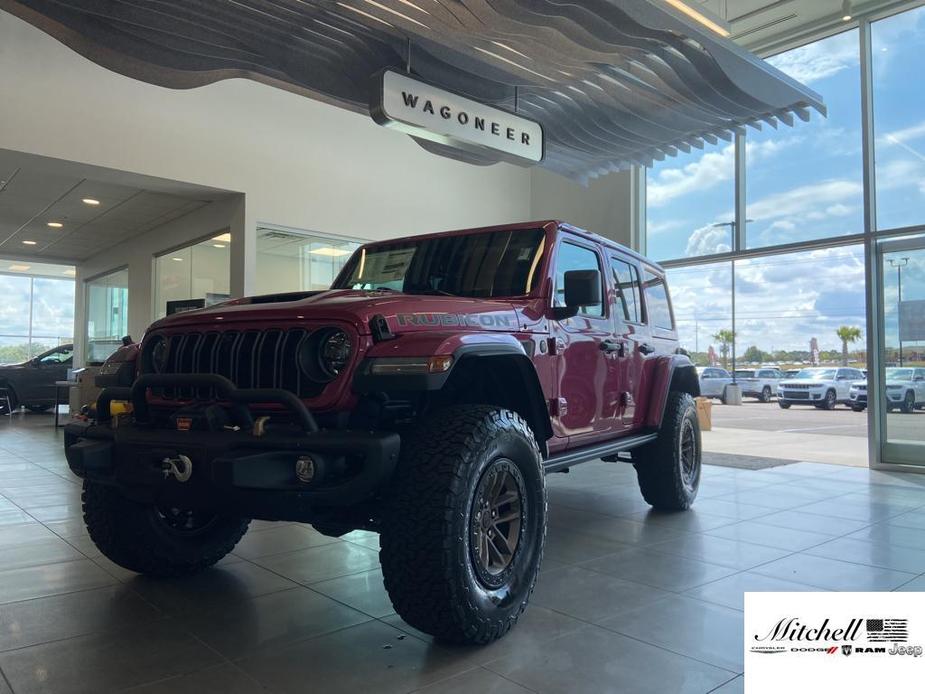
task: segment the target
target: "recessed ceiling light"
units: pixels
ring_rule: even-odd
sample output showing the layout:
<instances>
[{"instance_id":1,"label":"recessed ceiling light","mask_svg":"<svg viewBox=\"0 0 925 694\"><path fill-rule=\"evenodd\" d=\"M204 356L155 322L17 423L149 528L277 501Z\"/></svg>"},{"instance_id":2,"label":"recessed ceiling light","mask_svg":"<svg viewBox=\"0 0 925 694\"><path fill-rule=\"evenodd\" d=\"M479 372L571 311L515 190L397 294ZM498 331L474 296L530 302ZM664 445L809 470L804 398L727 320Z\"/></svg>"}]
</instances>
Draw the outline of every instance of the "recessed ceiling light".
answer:
<instances>
[{"instance_id":1,"label":"recessed ceiling light","mask_svg":"<svg viewBox=\"0 0 925 694\"><path fill-rule=\"evenodd\" d=\"M100 204L100 201L96 199L92 198L83 198L82 201L85 204L92 206L96 206Z\"/></svg>"},{"instance_id":2,"label":"recessed ceiling light","mask_svg":"<svg viewBox=\"0 0 925 694\"><path fill-rule=\"evenodd\" d=\"M226 248L226 245L224 244L216 243L211 245L213 245L213 247L221 249Z\"/></svg>"},{"instance_id":3,"label":"recessed ceiling light","mask_svg":"<svg viewBox=\"0 0 925 694\"><path fill-rule=\"evenodd\" d=\"M310 251L311 254L333 257L338 257L351 254L350 250L345 250L332 247L322 247Z\"/></svg>"},{"instance_id":4,"label":"recessed ceiling light","mask_svg":"<svg viewBox=\"0 0 925 694\"><path fill-rule=\"evenodd\" d=\"M25 245L36 245L37 243L36 241L32 240L24 240L21 242Z\"/></svg>"},{"instance_id":5,"label":"recessed ceiling light","mask_svg":"<svg viewBox=\"0 0 925 694\"><path fill-rule=\"evenodd\" d=\"M842 21L850 21L852 18L851 0L843 0L842 7Z\"/></svg>"},{"instance_id":6,"label":"recessed ceiling light","mask_svg":"<svg viewBox=\"0 0 925 694\"><path fill-rule=\"evenodd\" d=\"M230 233L227 232L212 238L213 242L214 241L225 243L230 243L232 239Z\"/></svg>"},{"instance_id":7,"label":"recessed ceiling light","mask_svg":"<svg viewBox=\"0 0 925 694\"><path fill-rule=\"evenodd\" d=\"M53 228L61 228L63 227L63 223L55 221L49 221L51 222L47 222L47 226Z\"/></svg>"},{"instance_id":8,"label":"recessed ceiling light","mask_svg":"<svg viewBox=\"0 0 925 694\"><path fill-rule=\"evenodd\" d=\"M184 261L183 260L183 258L181 257L172 257L172 260L180 262Z\"/></svg>"},{"instance_id":9,"label":"recessed ceiling light","mask_svg":"<svg viewBox=\"0 0 925 694\"><path fill-rule=\"evenodd\" d=\"M9 270L13 271L22 272L29 270L32 267L29 265L14 264L9 266Z\"/></svg>"}]
</instances>

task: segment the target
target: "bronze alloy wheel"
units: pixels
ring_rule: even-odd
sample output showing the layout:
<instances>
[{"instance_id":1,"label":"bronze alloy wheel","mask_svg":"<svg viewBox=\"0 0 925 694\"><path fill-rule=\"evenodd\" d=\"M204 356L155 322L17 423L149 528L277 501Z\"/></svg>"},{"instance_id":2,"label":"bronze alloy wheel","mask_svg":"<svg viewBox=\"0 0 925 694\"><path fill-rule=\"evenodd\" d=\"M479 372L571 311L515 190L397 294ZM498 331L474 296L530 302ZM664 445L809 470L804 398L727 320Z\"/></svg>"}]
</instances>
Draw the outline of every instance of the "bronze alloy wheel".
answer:
<instances>
[{"instance_id":1,"label":"bronze alloy wheel","mask_svg":"<svg viewBox=\"0 0 925 694\"><path fill-rule=\"evenodd\" d=\"M698 473L697 459L698 459L697 441L693 424L689 419L683 420L679 439L679 458L681 463L682 473L682 481L689 488L693 488L696 483L696 477Z\"/></svg>"},{"instance_id":2,"label":"bronze alloy wheel","mask_svg":"<svg viewBox=\"0 0 925 694\"><path fill-rule=\"evenodd\" d=\"M506 581L520 544L525 510L525 493L523 476L515 464L507 458L498 458L490 464L483 474L475 493L470 518L470 548L474 567L480 581L486 586L497 587Z\"/></svg>"}]
</instances>

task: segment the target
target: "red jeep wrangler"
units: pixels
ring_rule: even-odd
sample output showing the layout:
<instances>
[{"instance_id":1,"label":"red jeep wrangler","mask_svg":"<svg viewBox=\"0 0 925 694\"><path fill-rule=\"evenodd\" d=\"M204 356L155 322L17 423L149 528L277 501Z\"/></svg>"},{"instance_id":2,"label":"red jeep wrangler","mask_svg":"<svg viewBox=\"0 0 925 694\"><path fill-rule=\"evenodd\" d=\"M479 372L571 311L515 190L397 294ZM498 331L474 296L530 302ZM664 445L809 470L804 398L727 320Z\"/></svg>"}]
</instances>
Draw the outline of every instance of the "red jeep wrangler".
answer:
<instances>
[{"instance_id":1,"label":"red jeep wrangler","mask_svg":"<svg viewBox=\"0 0 925 694\"><path fill-rule=\"evenodd\" d=\"M508 632L525 608L537 578L546 534L545 474L593 460L632 462L645 500L659 509L687 509L696 496L701 470L700 432L693 397L699 393L695 367L679 352L665 277L659 266L608 240L553 220L427 235L367 244L352 256L329 290L245 298L160 320L144 336L132 385L107 388L99 395L96 421L67 425L65 446L69 467L84 480L84 515L91 538L107 557L130 570L156 575L184 575L209 567L233 549L253 519L301 521L332 537L360 528L381 532L380 558L386 587L398 614L413 627L446 640L487 643ZM132 401L132 415L111 416L113 400Z\"/></svg>"}]
</instances>

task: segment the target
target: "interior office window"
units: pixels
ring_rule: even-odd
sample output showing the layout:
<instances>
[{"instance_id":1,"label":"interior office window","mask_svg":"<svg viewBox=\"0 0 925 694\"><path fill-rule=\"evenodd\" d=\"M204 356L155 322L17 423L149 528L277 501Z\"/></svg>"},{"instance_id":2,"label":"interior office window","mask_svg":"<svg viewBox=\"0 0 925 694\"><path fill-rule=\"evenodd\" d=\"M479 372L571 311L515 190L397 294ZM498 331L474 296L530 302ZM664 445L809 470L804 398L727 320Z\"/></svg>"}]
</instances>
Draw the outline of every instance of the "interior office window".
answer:
<instances>
[{"instance_id":1,"label":"interior office window","mask_svg":"<svg viewBox=\"0 0 925 694\"><path fill-rule=\"evenodd\" d=\"M128 270L123 269L86 281L87 331L87 341L86 362L90 364L101 363L121 345L121 338L128 333Z\"/></svg>"},{"instance_id":2,"label":"interior office window","mask_svg":"<svg viewBox=\"0 0 925 694\"><path fill-rule=\"evenodd\" d=\"M853 234L863 232L863 196L859 36L856 28L768 58L770 64L821 94L828 108L827 118L813 113L808 123L797 120L793 128L782 125L776 129L764 124L761 131L747 129L746 151L747 172L746 245L751 248Z\"/></svg>"},{"instance_id":3,"label":"interior office window","mask_svg":"<svg viewBox=\"0 0 925 694\"><path fill-rule=\"evenodd\" d=\"M159 318L167 315L167 302L195 299L202 299L207 306L227 299L230 295L230 234L225 233L201 242L155 257L155 317Z\"/></svg>"},{"instance_id":4,"label":"interior office window","mask_svg":"<svg viewBox=\"0 0 925 694\"><path fill-rule=\"evenodd\" d=\"M361 241L268 228L259 228L257 238L256 283L258 293L263 294L298 291L307 291L328 289L353 252L361 245Z\"/></svg>"},{"instance_id":5,"label":"interior office window","mask_svg":"<svg viewBox=\"0 0 925 694\"><path fill-rule=\"evenodd\" d=\"M614 285L617 292L617 301L622 311L623 319L628 322L640 323L642 319L641 310L639 277L636 267L622 260L611 258L610 262Z\"/></svg>"},{"instance_id":6,"label":"interior office window","mask_svg":"<svg viewBox=\"0 0 925 694\"><path fill-rule=\"evenodd\" d=\"M878 230L925 224L925 91L921 86L925 65L925 7L919 7L873 23L871 30L875 145L877 219Z\"/></svg>"},{"instance_id":7,"label":"interior office window","mask_svg":"<svg viewBox=\"0 0 925 694\"><path fill-rule=\"evenodd\" d=\"M21 363L54 347L72 342L74 325L75 272L72 266L0 260L0 294L3 298L3 306L0 310L0 364Z\"/></svg>"},{"instance_id":8,"label":"interior office window","mask_svg":"<svg viewBox=\"0 0 925 694\"><path fill-rule=\"evenodd\" d=\"M656 260L665 260L708 255L730 251L732 247L732 225L735 202L734 195L735 147L733 143L720 140L716 145L706 144L702 150L696 149L656 163L647 171L646 247L648 256Z\"/></svg>"},{"instance_id":9,"label":"interior office window","mask_svg":"<svg viewBox=\"0 0 925 694\"><path fill-rule=\"evenodd\" d=\"M556 265L554 300L554 306L565 306L564 276L567 271L580 270L597 270L603 279L598 258L596 251L567 242L560 244ZM579 313L590 316L604 316L603 301L595 305L580 307ZM605 296L605 292L601 291L601 297Z\"/></svg>"},{"instance_id":10,"label":"interior office window","mask_svg":"<svg viewBox=\"0 0 925 694\"><path fill-rule=\"evenodd\" d=\"M674 330L674 324L668 292L664 279L645 269L644 276L645 297L646 305L646 315L650 326L670 330Z\"/></svg>"},{"instance_id":11,"label":"interior office window","mask_svg":"<svg viewBox=\"0 0 925 694\"><path fill-rule=\"evenodd\" d=\"M688 352L695 363L700 366L722 366L722 356L723 344L715 337L732 328L732 303L731 298L732 276L731 262L722 262L695 266L667 269L667 277L672 293L674 315L680 346Z\"/></svg>"}]
</instances>

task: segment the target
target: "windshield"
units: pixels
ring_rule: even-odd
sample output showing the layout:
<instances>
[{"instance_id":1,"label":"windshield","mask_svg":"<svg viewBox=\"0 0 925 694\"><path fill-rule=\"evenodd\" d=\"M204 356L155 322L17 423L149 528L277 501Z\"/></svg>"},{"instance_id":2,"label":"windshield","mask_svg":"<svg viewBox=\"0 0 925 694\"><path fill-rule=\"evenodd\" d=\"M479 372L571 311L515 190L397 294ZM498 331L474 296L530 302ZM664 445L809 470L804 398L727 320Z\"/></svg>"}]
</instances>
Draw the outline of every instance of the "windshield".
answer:
<instances>
[{"instance_id":1,"label":"windshield","mask_svg":"<svg viewBox=\"0 0 925 694\"><path fill-rule=\"evenodd\" d=\"M834 380L836 376L836 369L803 369L794 377L797 379L828 380Z\"/></svg>"},{"instance_id":2,"label":"windshield","mask_svg":"<svg viewBox=\"0 0 925 694\"><path fill-rule=\"evenodd\" d=\"M436 294L469 297L507 297L528 294L534 286L535 276L544 247L544 233L542 229L530 229L465 234L372 245L362 248L354 254L332 288L346 288L370 290L379 289L398 291L410 294Z\"/></svg>"},{"instance_id":3,"label":"windshield","mask_svg":"<svg viewBox=\"0 0 925 694\"><path fill-rule=\"evenodd\" d=\"M886 380L910 381L913 380L914 369L905 368L886 368Z\"/></svg>"}]
</instances>

